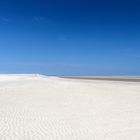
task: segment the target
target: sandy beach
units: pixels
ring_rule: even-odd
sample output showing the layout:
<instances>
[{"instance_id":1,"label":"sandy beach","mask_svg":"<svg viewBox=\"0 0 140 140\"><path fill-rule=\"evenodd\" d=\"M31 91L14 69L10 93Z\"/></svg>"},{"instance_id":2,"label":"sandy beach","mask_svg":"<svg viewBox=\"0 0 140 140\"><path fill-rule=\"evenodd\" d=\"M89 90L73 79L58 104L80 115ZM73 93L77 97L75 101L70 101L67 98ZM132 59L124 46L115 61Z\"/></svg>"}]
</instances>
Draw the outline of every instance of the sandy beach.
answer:
<instances>
[{"instance_id":1,"label":"sandy beach","mask_svg":"<svg viewBox=\"0 0 140 140\"><path fill-rule=\"evenodd\" d=\"M84 79L63 78L39 75L35 74L10 75L0 75L0 140L139 140L140 138L140 82L134 80L139 78L133 77L131 81L123 80L112 80L98 79L91 80L87 79L83 80Z\"/></svg>"}]
</instances>

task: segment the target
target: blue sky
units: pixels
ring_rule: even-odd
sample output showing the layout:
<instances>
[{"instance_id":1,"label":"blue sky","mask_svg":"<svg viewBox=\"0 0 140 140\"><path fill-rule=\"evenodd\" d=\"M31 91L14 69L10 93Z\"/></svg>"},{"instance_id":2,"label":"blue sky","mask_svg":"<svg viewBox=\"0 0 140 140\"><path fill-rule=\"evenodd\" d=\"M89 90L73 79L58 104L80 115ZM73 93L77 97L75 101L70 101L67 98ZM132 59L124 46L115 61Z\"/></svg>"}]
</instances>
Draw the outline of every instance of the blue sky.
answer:
<instances>
[{"instance_id":1,"label":"blue sky","mask_svg":"<svg viewBox=\"0 0 140 140\"><path fill-rule=\"evenodd\" d=\"M0 73L39 73L49 75L140 75L140 5L140 1L136 0L131 1L129 0L118 0L114 1L110 0L11 0L1 0L0 3Z\"/></svg>"}]
</instances>

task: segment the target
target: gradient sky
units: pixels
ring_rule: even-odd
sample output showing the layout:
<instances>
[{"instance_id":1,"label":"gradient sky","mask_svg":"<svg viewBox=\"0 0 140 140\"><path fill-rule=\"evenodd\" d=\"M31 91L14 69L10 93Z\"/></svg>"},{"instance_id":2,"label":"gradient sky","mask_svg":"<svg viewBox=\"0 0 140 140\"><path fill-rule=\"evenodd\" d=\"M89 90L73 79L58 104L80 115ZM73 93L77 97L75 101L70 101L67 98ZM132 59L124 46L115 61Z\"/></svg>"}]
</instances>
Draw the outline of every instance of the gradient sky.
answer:
<instances>
[{"instance_id":1,"label":"gradient sky","mask_svg":"<svg viewBox=\"0 0 140 140\"><path fill-rule=\"evenodd\" d=\"M49 75L140 75L140 0L72 0L0 0L0 73L37 73Z\"/></svg>"}]
</instances>

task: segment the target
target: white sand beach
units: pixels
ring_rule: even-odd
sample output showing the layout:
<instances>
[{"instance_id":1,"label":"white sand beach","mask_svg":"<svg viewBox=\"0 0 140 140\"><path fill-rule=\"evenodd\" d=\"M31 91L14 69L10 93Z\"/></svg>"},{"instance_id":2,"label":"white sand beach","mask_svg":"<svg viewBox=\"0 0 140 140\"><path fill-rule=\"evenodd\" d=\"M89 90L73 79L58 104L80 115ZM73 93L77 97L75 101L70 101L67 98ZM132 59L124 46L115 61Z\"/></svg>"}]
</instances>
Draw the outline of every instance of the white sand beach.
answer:
<instances>
[{"instance_id":1,"label":"white sand beach","mask_svg":"<svg viewBox=\"0 0 140 140\"><path fill-rule=\"evenodd\" d=\"M139 140L140 138L140 82L115 81L97 80L68 79L64 78L53 77L38 75L26 75L0 75L0 140Z\"/></svg>"}]
</instances>

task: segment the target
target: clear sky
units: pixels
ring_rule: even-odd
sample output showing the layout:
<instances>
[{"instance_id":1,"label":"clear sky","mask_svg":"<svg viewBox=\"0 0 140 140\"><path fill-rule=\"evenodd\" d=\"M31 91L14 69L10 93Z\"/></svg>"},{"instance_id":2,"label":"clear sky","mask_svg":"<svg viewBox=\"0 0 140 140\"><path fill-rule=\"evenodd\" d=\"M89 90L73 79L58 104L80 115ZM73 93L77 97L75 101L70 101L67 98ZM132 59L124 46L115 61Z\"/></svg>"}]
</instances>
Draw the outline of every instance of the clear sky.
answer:
<instances>
[{"instance_id":1,"label":"clear sky","mask_svg":"<svg viewBox=\"0 0 140 140\"><path fill-rule=\"evenodd\" d=\"M49 75L140 75L140 0L65 0L0 0L0 73L39 73Z\"/></svg>"}]
</instances>

